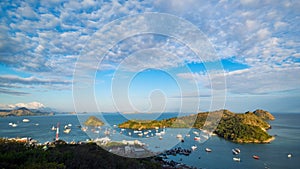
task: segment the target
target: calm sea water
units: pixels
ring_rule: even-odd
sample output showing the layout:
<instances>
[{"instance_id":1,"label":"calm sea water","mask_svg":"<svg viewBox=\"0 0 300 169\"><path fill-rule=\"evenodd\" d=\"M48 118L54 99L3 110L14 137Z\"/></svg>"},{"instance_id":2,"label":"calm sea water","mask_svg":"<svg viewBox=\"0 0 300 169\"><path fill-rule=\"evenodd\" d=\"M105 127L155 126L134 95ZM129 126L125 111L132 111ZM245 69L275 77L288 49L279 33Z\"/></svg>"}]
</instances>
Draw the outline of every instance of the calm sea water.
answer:
<instances>
[{"instance_id":1,"label":"calm sea water","mask_svg":"<svg viewBox=\"0 0 300 169\"><path fill-rule=\"evenodd\" d=\"M149 131L150 138L145 137L141 138L134 134L132 130L123 131L122 135L119 134L111 135L111 139L120 141L124 139L129 140L139 139L148 144L148 148L154 151L160 151L174 147L189 148L195 144L198 148L188 156L179 155L175 156L169 156L170 159L192 166L199 168L211 168L215 169L238 168L254 168L289 169L300 169L300 114L274 114L277 120L270 122L273 128L268 132L272 135L276 135L276 139L270 144L236 144L215 136L202 143L193 141L194 135L193 131L197 131L195 128L189 131L190 137L186 137L184 143L179 142L175 137L179 133L184 136L188 131L184 129L166 129L167 134L163 136L163 141L151 136ZM99 129L99 134L83 132L79 127L83 121L85 121L90 114L83 115L66 115L44 116L35 116L27 117L31 122L25 123L21 122L25 117L12 117L0 118L0 137L31 137L42 143L48 141L52 141L55 137L55 131L51 131L51 127L56 125L59 121L62 130L64 125L72 124L72 130L68 135L60 131L60 138L67 141L81 141L92 138L104 136L103 133L105 126ZM179 114L173 113L165 113L161 115L157 114L127 114L125 117L116 113L111 114L107 113L101 116L94 114L112 126L123 122L129 119L163 119L177 116ZM231 149L237 147L242 151L238 156L242 159L239 163L232 160L233 156ZM206 147L213 149L211 153L204 152ZM11 122L19 125L14 128L8 125ZM261 156L259 160L255 160L251 157L255 155ZM112 129L119 133L121 130L117 128ZM286 157L290 153L292 154L292 158ZM127 136L130 131L132 136ZM148 139L152 141L147 142ZM155 143L153 145L149 143Z\"/></svg>"}]
</instances>

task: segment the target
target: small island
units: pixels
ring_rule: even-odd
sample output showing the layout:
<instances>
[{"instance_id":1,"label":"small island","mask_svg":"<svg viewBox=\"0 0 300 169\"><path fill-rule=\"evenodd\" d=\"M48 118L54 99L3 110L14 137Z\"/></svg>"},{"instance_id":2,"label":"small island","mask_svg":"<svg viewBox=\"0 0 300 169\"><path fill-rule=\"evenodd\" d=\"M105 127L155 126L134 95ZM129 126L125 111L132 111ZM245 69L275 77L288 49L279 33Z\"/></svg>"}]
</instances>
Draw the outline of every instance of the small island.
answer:
<instances>
[{"instance_id":1,"label":"small island","mask_svg":"<svg viewBox=\"0 0 300 169\"><path fill-rule=\"evenodd\" d=\"M204 124L206 123L206 127L217 126L214 133L223 138L230 141L238 143L269 143L275 138L266 132L272 126L266 121L275 119L273 115L266 111L262 110L257 110L253 112L247 112L243 114L235 113L228 110L219 110L213 112L203 112L187 116L171 118L167 119L159 120L130 120L118 125L119 128L126 128L138 130L150 129L167 127L170 128L194 128L203 129ZM219 118L221 114L222 117L220 121L214 120ZM209 114L210 113L210 120L206 120Z\"/></svg>"},{"instance_id":2,"label":"small island","mask_svg":"<svg viewBox=\"0 0 300 169\"><path fill-rule=\"evenodd\" d=\"M94 116L90 116L84 123L85 126L92 126L96 127L99 126L103 126L104 124L101 120Z\"/></svg>"}]
</instances>

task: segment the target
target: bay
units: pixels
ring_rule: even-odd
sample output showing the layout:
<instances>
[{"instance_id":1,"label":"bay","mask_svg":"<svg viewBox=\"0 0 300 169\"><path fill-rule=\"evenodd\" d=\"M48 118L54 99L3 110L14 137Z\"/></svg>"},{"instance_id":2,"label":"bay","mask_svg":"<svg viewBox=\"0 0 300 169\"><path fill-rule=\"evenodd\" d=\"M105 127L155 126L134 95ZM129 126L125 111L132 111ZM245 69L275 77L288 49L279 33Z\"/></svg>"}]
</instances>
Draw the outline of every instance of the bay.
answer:
<instances>
[{"instance_id":1,"label":"bay","mask_svg":"<svg viewBox=\"0 0 300 169\"><path fill-rule=\"evenodd\" d=\"M190 137L184 137L184 144L175 139L178 133L185 135L186 130L178 129L166 129L167 134L163 136L163 140L152 138L156 144L160 144L162 149L159 151L174 147L191 148L194 144L198 148L188 156L181 155L169 156L169 160L180 162L199 168L211 168L215 169L230 168L273 168L277 169L286 168L295 169L300 168L300 126L299 122L300 118L300 114L290 114L278 113L274 115L276 120L270 122L273 128L268 131L271 135L276 135L276 139L271 144L238 144L230 142L216 136L212 136L206 142L197 142L193 139L195 135L193 131L200 131L196 129L189 131ZM100 134L95 136L88 133L83 132L79 127L84 120L91 115L95 115L103 120L111 126L119 124L129 119L163 119L178 116L178 113L148 114L128 114L124 116L118 113L104 113L100 115L97 113L92 114L86 114L76 115L60 114L53 116L40 116L18 117L10 117L0 118L0 137L12 138L15 137L31 137L42 143L48 141L52 141L55 137L55 131L51 130L52 126L56 126L59 122L62 131L64 125L72 124L72 131L68 134L60 132L60 138L68 142L75 141L83 141L94 137L103 136ZM231 149L238 147L242 152L237 156L242 160L236 163L232 158L236 156L232 154ZM127 138L147 140L147 138L141 138L135 135L128 137L115 135L111 137L114 140L121 140ZM257 154L261 158L257 161L251 157ZM26 117L30 120L27 124L21 121ZM17 128L9 125L9 122L18 124ZM211 153L204 152L207 147L212 149ZM156 150L154 146L148 145L150 149ZM127 130L122 134L126 135L131 130ZM286 157L289 153L293 154L291 158ZM115 128L118 134L122 129ZM166 145L168 142L171 146ZM104 130L105 126L101 129Z\"/></svg>"}]
</instances>

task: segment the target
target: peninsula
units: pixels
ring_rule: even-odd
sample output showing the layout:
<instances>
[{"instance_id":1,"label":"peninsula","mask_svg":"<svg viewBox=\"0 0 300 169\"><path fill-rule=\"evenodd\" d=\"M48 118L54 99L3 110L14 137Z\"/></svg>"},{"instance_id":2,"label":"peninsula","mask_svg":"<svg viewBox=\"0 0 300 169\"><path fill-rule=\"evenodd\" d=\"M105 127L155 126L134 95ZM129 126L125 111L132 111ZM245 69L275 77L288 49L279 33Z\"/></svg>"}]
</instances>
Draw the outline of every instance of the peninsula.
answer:
<instances>
[{"instance_id":1,"label":"peninsula","mask_svg":"<svg viewBox=\"0 0 300 169\"><path fill-rule=\"evenodd\" d=\"M269 143L275 138L267 133L267 131L271 127L267 120L275 120L274 116L270 113L266 111L262 110L257 110L253 112L247 112L243 114L235 113L228 110L220 110L212 112L203 112L187 116L171 118L167 119L159 120L130 120L123 123L119 124L118 128L127 128L140 130L149 129L168 127L169 128L194 128L203 129L203 126L214 128L214 126L217 126L214 133L223 138L230 141L238 143ZM219 121L217 120L221 115L221 119Z\"/></svg>"}]
</instances>

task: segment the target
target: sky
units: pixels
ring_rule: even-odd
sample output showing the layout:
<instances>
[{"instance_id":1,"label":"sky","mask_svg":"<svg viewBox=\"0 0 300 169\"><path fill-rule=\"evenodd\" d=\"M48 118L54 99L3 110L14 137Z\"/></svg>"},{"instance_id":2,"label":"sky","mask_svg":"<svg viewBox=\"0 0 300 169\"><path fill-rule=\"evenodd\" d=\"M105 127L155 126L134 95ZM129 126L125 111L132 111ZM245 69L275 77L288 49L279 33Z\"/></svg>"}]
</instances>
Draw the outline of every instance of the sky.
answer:
<instances>
[{"instance_id":1,"label":"sky","mask_svg":"<svg viewBox=\"0 0 300 169\"><path fill-rule=\"evenodd\" d=\"M231 1L221 0L206 1L198 0L108 1L81 0L77 1L4 1L0 1L0 109L10 109L22 106L32 108L48 107L56 111L99 112L192 112L213 110L225 108L237 112L253 111L257 109L264 109L273 112L300 112L300 2L296 0L268 0L264 1L252 0Z\"/></svg>"}]
</instances>

